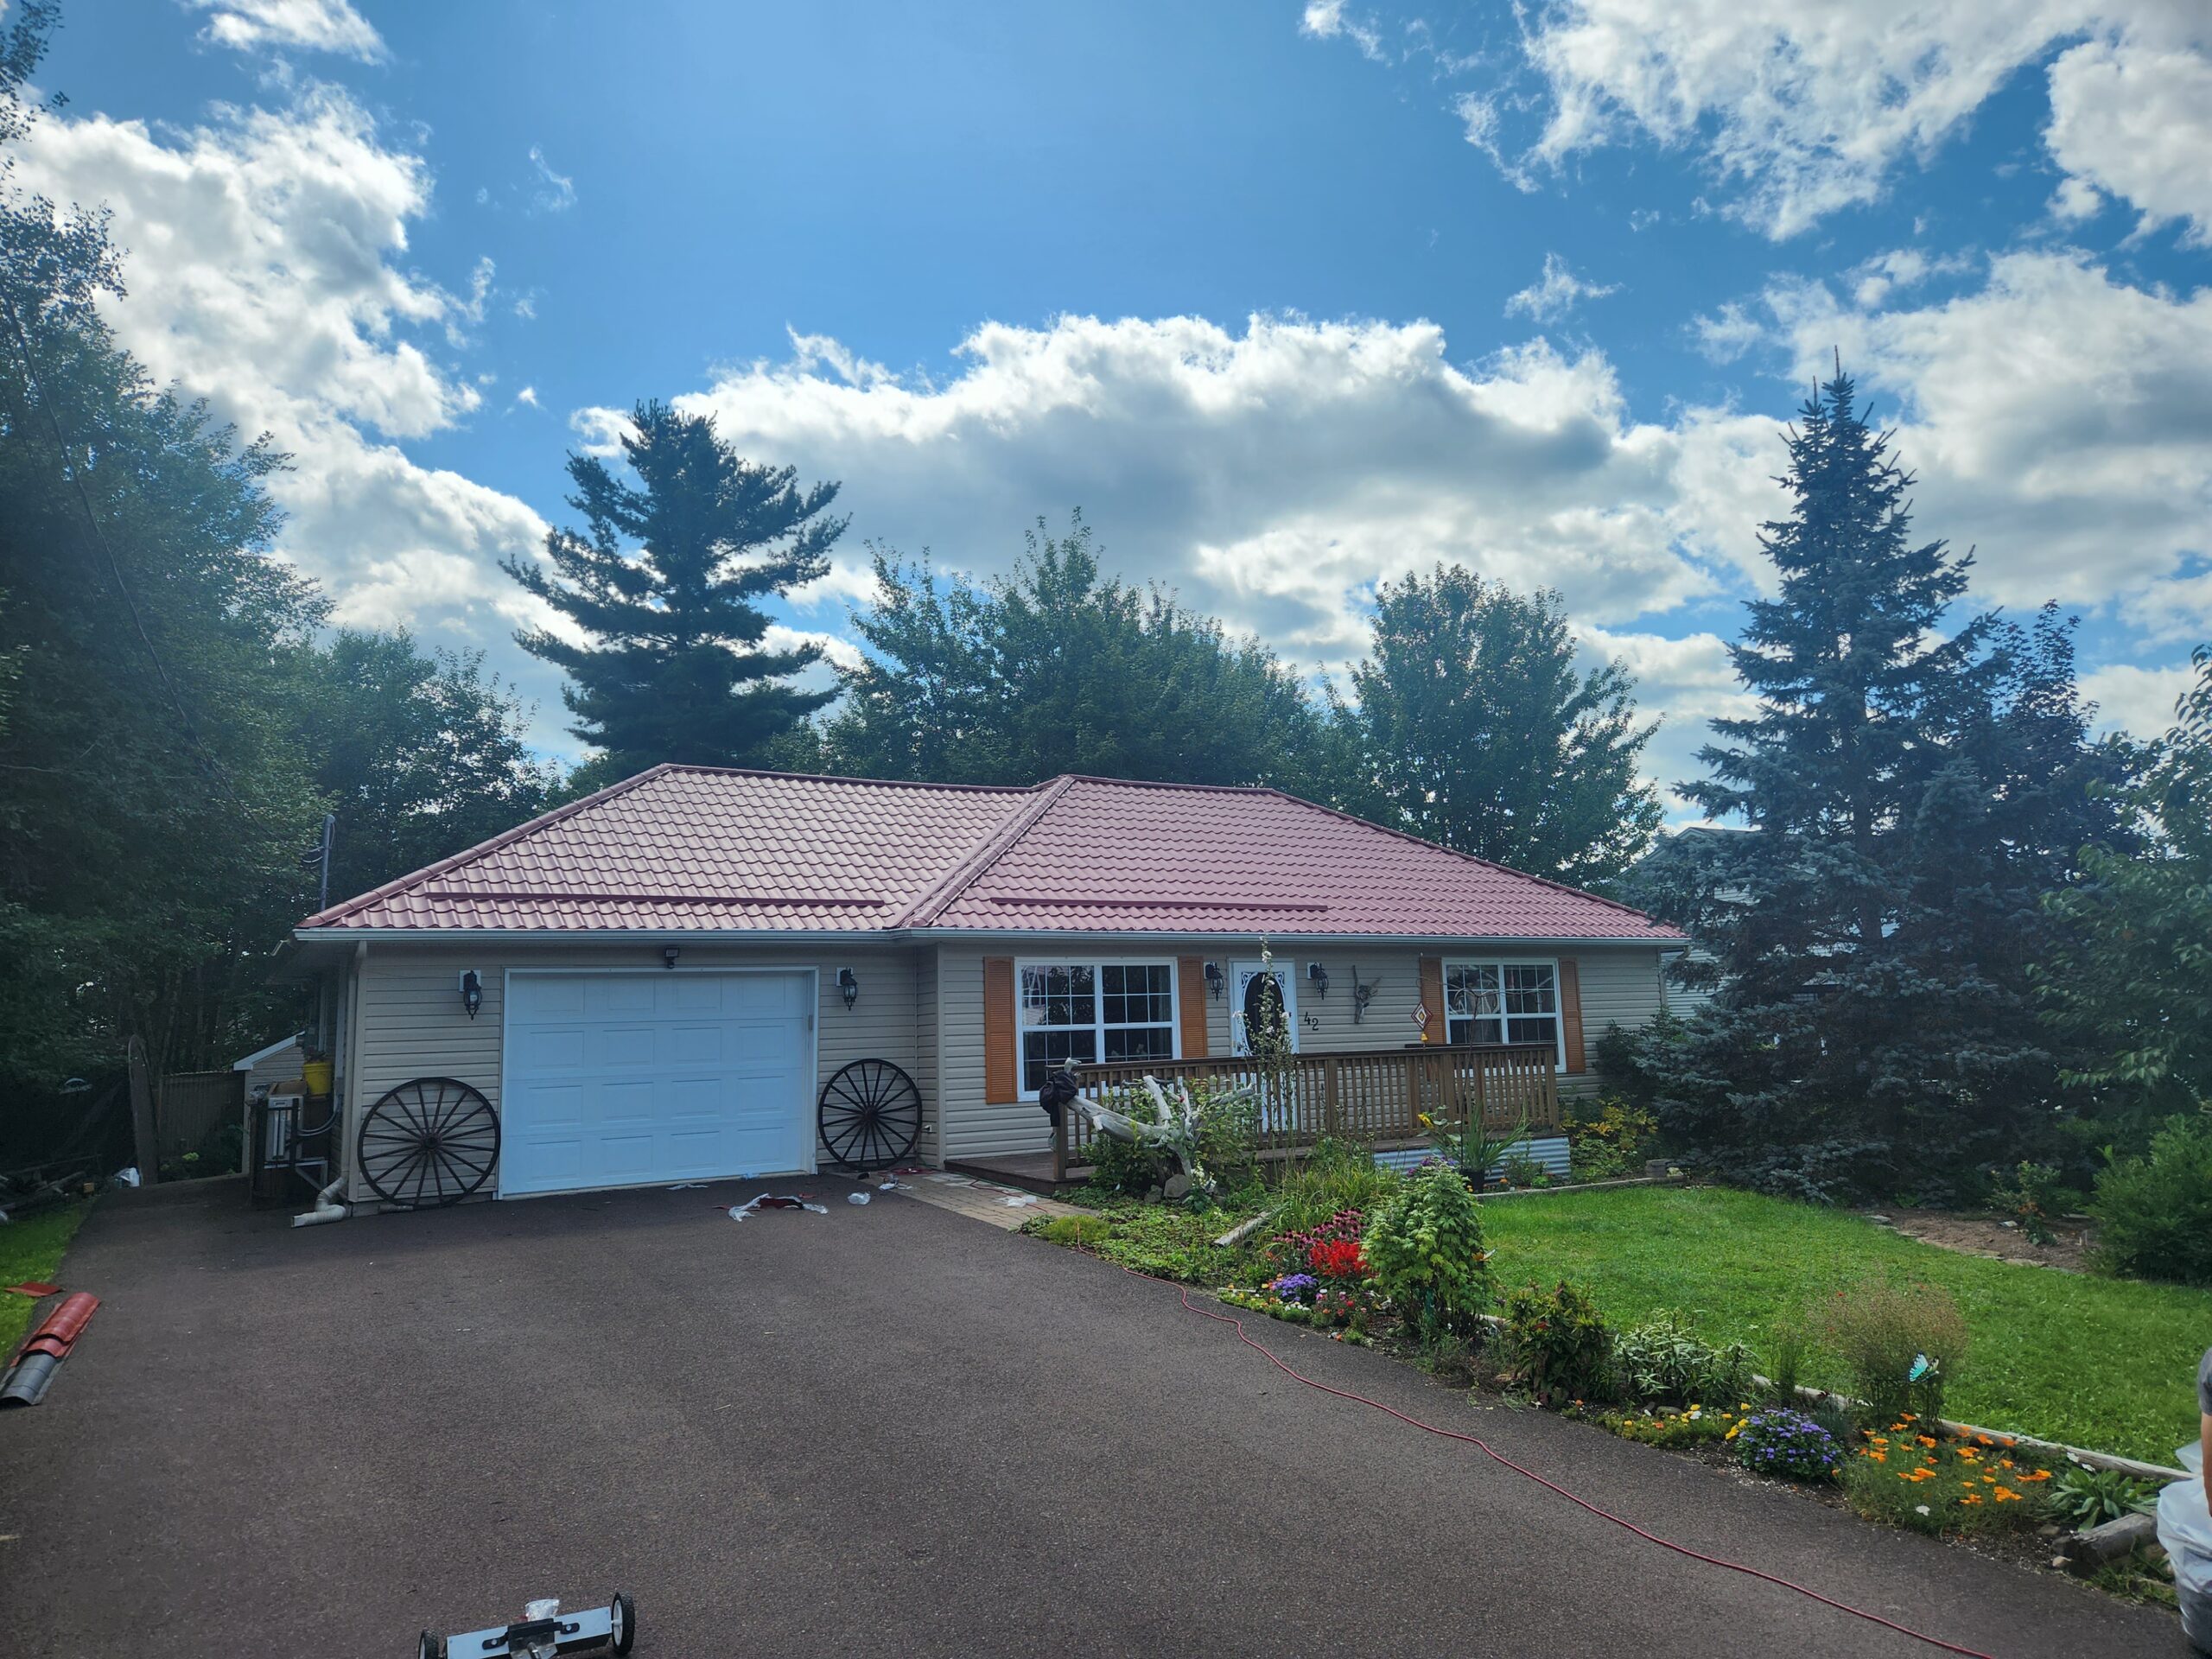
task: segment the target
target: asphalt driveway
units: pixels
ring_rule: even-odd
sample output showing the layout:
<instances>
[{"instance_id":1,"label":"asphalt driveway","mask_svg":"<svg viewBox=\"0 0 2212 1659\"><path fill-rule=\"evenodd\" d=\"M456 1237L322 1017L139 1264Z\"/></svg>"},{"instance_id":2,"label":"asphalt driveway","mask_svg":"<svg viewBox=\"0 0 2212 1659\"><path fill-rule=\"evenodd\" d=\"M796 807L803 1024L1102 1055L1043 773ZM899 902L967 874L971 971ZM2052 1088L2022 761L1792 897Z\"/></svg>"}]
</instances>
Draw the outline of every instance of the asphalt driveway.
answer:
<instances>
[{"instance_id":1,"label":"asphalt driveway","mask_svg":"<svg viewBox=\"0 0 2212 1659\"><path fill-rule=\"evenodd\" d=\"M164 1191L110 1201L88 1221L62 1276L106 1301L43 1406L0 1415L0 1647L25 1656L412 1656L416 1630L488 1624L538 1594L589 1603L620 1587L638 1599L641 1656L1085 1653L1702 1656L1935 1652L1772 1587L1662 1552L1458 1446L1291 1382L1157 1284L906 1198L849 1207L841 1183L817 1180L830 1214L721 1215L759 1185L508 1203L294 1231L219 1193L179 1201ZM1471 1406L1402 1366L1270 1322L1258 1334L1313 1375L1485 1434L1504 1452L1686 1544L1754 1564L1994 1656L2181 1655L2177 1623L1961 1550L1861 1526L1846 1516L1537 1414Z\"/></svg>"}]
</instances>

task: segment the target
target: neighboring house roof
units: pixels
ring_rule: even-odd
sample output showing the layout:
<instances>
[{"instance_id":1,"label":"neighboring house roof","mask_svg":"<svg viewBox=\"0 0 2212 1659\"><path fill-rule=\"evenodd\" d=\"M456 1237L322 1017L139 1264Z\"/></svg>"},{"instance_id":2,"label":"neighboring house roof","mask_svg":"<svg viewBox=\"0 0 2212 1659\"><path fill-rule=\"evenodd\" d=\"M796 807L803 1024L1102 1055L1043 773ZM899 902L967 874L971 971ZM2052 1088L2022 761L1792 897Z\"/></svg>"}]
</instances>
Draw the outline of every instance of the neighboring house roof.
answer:
<instances>
[{"instance_id":1,"label":"neighboring house roof","mask_svg":"<svg viewBox=\"0 0 2212 1659\"><path fill-rule=\"evenodd\" d=\"M280 1038L250 1054L233 1061L232 1070L241 1072L251 1071L258 1065L276 1056L287 1049L302 1045L308 1033L303 1030Z\"/></svg>"},{"instance_id":2,"label":"neighboring house roof","mask_svg":"<svg viewBox=\"0 0 2212 1659\"><path fill-rule=\"evenodd\" d=\"M1457 853L1269 789L1166 785L1066 776L1027 789L936 785L664 765L307 919L298 935L479 931L820 932L1042 931L1681 941L1682 935L1629 907Z\"/></svg>"}]
</instances>

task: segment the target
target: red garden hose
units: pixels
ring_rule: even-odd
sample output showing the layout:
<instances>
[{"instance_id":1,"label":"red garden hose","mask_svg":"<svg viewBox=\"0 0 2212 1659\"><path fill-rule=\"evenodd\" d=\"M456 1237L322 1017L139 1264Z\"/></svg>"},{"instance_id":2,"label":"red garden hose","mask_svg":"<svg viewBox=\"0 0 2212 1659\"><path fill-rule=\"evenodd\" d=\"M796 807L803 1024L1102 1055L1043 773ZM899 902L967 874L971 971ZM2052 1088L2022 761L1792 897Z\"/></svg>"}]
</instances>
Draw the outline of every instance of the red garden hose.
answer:
<instances>
[{"instance_id":1,"label":"red garden hose","mask_svg":"<svg viewBox=\"0 0 2212 1659\"><path fill-rule=\"evenodd\" d=\"M1192 1304L1186 1287L1176 1286L1185 1310L1234 1327L1241 1342L1266 1357L1276 1368L1300 1382L1335 1397L1372 1408L1410 1426L1443 1438L1474 1446L1490 1459L1584 1510L1649 1541L1694 1560L1751 1577L1942 1650L1970 1659L1993 1659L1993 1656L1925 1633L1760 1569L1698 1551L1661 1536L1575 1494L1503 1455L1478 1437L1425 1422L1364 1395L1335 1387L1305 1376L1245 1332L1243 1319Z\"/></svg>"}]
</instances>

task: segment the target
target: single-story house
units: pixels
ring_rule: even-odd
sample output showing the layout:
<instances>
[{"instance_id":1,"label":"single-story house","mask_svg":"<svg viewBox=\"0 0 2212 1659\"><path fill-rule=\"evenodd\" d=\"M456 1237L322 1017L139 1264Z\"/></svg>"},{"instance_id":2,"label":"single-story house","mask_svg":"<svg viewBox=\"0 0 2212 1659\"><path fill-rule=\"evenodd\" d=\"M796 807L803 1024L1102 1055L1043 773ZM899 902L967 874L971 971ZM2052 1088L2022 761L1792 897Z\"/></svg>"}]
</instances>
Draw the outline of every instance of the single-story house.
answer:
<instances>
[{"instance_id":1,"label":"single-story house","mask_svg":"<svg viewBox=\"0 0 2212 1659\"><path fill-rule=\"evenodd\" d=\"M506 1196L826 1167L816 1127L820 1093L849 1064L885 1061L911 1077L919 1097L918 1158L933 1165L1047 1152L1054 1134L1036 1091L1057 1062L1176 1064L1239 1054L1265 947L1294 1043L1306 1056L1365 1057L1363 1077L1408 1051L1510 1046L1567 1096L1592 1089L1587 1046L1608 1024L1638 1025L1662 1006L1662 958L1683 936L1622 905L1433 845L1272 789L1173 785L1066 775L1026 789L898 783L664 765L305 919L295 931L294 958L322 988L314 1046L332 1056L353 1200L374 1200L359 1160L364 1121L391 1090L442 1078L498 1118L499 1144L481 1191Z\"/></svg>"}]
</instances>

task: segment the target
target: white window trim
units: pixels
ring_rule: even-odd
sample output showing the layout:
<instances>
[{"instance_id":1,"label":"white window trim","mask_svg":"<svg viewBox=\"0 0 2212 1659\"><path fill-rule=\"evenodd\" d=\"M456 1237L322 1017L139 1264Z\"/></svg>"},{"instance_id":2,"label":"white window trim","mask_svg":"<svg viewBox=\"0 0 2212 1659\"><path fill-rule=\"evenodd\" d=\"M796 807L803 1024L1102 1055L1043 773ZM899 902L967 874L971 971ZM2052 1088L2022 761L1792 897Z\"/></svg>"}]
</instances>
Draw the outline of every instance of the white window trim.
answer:
<instances>
[{"instance_id":1,"label":"white window trim","mask_svg":"<svg viewBox=\"0 0 2212 1659\"><path fill-rule=\"evenodd\" d=\"M1548 966L1552 969L1555 1008L1549 1017L1554 1020L1555 1049L1554 1074L1566 1074L1564 988L1558 957L1510 956L1451 957L1443 959L1440 974L1443 982L1446 1006L1442 1013L1447 1043L1452 1016L1449 1007L1449 978L1452 969L1494 967L1500 970L1501 1034L1508 1028L1503 1022L1513 1017L1503 1010L1503 969L1510 966Z\"/></svg>"},{"instance_id":2,"label":"white window trim","mask_svg":"<svg viewBox=\"0 0 2212 1659\"><path fill-rule=\"evenodd\" d=\"M1103 980L1103 969L1109 967L1166 968L1169 976L1171 1058L1182 1058L1182 995L1178 961L1173 957L1098 957L1072 952L1064 955L1019 957L1015 960L1014 1037L1018 1097L1023 1101L1037 1101L1039 1091L1027 1086L1024 1037L1028 1029L1021 1020L1023 975L1027 970L1075 967L1090 968ZM1094 990L1094 1020L1091 1027L1100 1055L1104 1052L1104 994L1102 988ZM1082 1027L1056 1027L1050 1029L1080 1030Z\"/></svg>"}]
</instances>

